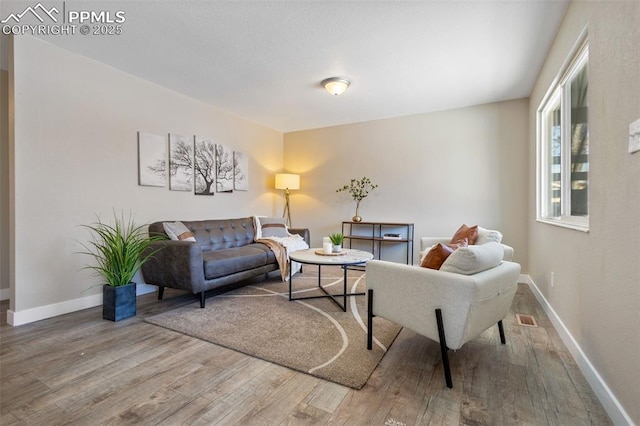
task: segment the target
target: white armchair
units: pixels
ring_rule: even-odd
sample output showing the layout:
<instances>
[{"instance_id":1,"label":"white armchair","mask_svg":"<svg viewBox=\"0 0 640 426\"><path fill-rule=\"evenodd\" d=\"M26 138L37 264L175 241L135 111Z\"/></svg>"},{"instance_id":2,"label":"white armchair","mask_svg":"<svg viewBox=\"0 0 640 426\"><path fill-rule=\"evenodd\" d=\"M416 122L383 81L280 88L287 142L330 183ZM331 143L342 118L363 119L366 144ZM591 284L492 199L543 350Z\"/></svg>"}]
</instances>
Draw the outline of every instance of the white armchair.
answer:
<instances>
[{"instance_id":1,"label":"white armchair","mask_svg":"<svg viewBox=\"0 0 640 426\"><path fill-rule=\"evenodd\" d=\"M478 336L492 325L498 324L502 344L506 343L502 324L502 320L508 313L517 289L517 283L520 272L520 264L504 261L494 267L471 275L467 275L371 259L366 266L368 309L368 330L367 349L372 349L373 317L380 316L412 330L430 339L440 343L443 366L447 387L452 388L451 372L449 366L448 349L458 350L462 345Z\"/></svg>"}]
</instances>

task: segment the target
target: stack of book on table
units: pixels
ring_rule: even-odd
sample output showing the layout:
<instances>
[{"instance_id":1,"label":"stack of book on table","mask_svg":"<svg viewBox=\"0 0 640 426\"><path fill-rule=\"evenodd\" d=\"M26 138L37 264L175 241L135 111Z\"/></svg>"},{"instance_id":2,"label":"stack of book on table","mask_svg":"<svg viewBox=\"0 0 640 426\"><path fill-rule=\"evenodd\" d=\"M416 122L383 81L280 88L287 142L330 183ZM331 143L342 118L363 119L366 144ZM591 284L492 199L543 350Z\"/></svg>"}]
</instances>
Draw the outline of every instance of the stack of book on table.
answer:
<instances>
[{"instance_id":1,"label":"stack of book on table","mask_svg":"<svg viewBox=\"0 0 640 426\"><path fill-rule=\"evenodd\" d=\"M404 238L400 235L402 234L394 233L386 233L383 235L383 239L384 239L400 240Z\"/></svg>"}]
</instances>

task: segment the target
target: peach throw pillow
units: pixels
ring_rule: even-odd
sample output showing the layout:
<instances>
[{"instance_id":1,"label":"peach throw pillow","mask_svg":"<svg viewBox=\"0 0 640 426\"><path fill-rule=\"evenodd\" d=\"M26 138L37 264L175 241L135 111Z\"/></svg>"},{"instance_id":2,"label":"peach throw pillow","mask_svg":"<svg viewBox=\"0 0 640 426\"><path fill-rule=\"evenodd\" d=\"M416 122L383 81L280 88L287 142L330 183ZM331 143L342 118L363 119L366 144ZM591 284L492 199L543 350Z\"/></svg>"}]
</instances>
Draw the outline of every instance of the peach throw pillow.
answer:
<instances>
[{"instance_id":1,"label":"peach throw pillow","mask_svg":"<svg viewBox=\"0 0 640 426\"><path fill-rule=\"evenodd\" d=\"M440 244L433 246L429 252L425 256L420 266L423 267L438 270L453 251L460 247L466 247L468 246L466 237L462 240L455 244L450 244L446 245Z\"/></svg>"},{"instance_id":2,"label":"peach throw pillow","mask_svg":"<svg viewBox=\"0 0 640 426\"><path fill-rule=\"evenodd\" d=\"M444 262L449 255L453 252L453 249L440 243L437 245L432 247L431 249L424 258L420 266L426 268L434 269L438 270Z\"/></svg>"},{"instance_id":3,"label":"peach throw pillow","mask_svg":"<svg viewBox=\"0 0 640 426\"><path fill-rule=\"evenodd\" d=\"M452 238L450 244L458 243L462 241L466 238L468 245L474 245L478 237L478 227L477 225L469 227L464 223L456 232Z\"/></svg>"}]
</instances>

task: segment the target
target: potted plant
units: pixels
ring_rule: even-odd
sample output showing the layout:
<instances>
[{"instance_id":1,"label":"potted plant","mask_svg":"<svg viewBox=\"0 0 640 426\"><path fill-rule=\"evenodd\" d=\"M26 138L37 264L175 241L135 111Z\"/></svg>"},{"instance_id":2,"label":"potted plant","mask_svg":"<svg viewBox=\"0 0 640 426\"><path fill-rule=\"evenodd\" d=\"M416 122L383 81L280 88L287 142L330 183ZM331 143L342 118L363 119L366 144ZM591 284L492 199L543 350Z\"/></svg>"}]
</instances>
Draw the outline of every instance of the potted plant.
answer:
<instances>
[{"instance_id":1,"label":"potted plant","mask_svg":"<svg viewBox=\"0 0 640 426\"><path fill-rule=\"evenodd\" d=\"M92 239L87 243L81 243L85 250L82 254L89 255L96 261L97 265L88 265L83 269L90 269L106 281L103 286L103 318L113 321L118 321L136 315L136 284L132 280L136 272L140 269L141 265L151 258L158 250L145 252L154 241L164 238L156 236L150 238L144 230L145 225L136 225L131 217L125 219L123 214L119 217L114 213L114 225L102 222L98 216L95 223L88 225L81 225L91 231Z\"/></svg>"},{"instance_id":2,"label":"potted plant","mask_svg":"<svg viewBox=\"0 0 640 426\"><path fill-rule=\"evenodd\" d=\"M341 233L334 233L329 236L329 237L333 245L333 252L336 253L340 253L342 250L342 246L344 238L343 234Z\"/></svg>"},{"instance_id":3,"label":"potted plant","mask_svg":"<svg viewBox=\"0 0 640 426\"><path fill-rule=\"evenodd\" d=\"M354 217L353 216L352 221L357 223L362 221L362 219L359 215L359 206L361 201L368 196L369 192L378 187L378 185L372 183L368 177L364 177L361 179L351 179L350 183L336 190L336 192L347 191L351 196L356 203L356 209Z\"/></svg>"}]
</instances>

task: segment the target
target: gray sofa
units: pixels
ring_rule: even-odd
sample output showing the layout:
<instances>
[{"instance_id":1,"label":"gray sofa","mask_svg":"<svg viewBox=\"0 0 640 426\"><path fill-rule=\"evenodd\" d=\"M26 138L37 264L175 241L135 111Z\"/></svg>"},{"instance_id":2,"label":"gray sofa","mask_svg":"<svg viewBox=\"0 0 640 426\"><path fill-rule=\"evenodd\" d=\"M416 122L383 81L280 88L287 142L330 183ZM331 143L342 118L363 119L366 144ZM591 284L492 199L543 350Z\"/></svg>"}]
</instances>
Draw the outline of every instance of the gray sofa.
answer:
<instances>
[{"instance_id":1,"label":"gray sofa","mask_svg":"<svg viewBox=\"0 0 640 426\"><path fill-rule=\"evenodd\" d=\"M164 287L179 289L199 295L201 308L205 307L205 292L221 286L240 282L244 280L278 270L278 265L274 254L266 245L254 242L255 231L252 216L247 218L192 221L181 221L195 236L196 242L165 240L154 242L149 250L161 249L142 266L142 272L146 283L159 286L158 300L162 300ZM149 235L166 235L162 222L154 222L149 227ZM301 235L309 245L309 229L289 229L290 232Z\"/></svg>"}]
</instances>

